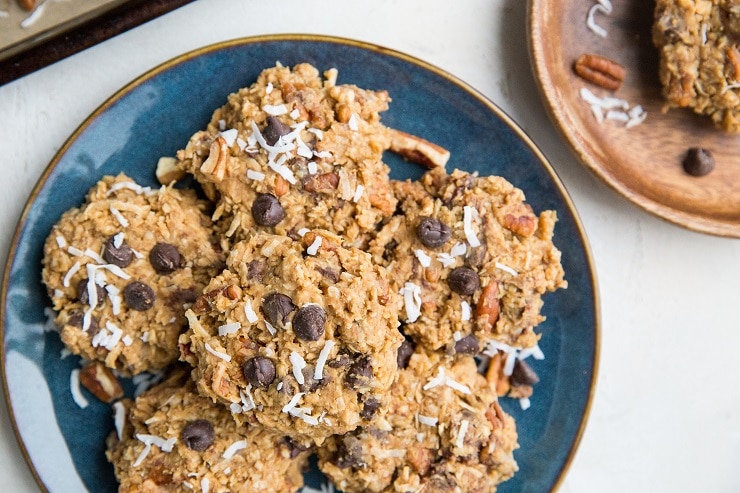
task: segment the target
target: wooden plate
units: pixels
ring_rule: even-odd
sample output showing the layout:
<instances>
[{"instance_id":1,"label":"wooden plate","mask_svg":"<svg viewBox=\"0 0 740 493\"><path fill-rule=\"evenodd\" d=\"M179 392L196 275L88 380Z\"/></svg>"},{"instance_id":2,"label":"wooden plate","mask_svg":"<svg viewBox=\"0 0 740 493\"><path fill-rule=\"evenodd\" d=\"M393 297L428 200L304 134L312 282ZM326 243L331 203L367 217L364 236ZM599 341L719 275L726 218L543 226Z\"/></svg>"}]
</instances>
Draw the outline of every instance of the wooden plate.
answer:
<instances>
[{"instance_id":1,"label":"wooden plate","mask_svg":"<svg viewBox=\"0 0 740 493\"><path fill-rule=\"evenodd\" d=\"M587 15L595 0L530 0L528 16L530 50L535 76L552 119L586 167L613 189L642 208L662 218L695 231L729 237L740 237L740 135L730 135L714 128L710 120L683 109L674 109L664 112L658 73L658 54L651 41L654 1L630 0L615 2L612 14L596 13L596 22L608 32L606 39L598 36L587 27ZM611 58L627 68L627 77L622 87L614 94L587 83L574 74L573 65L577 57L584 52L596 53ZM600 96L613 95L634 105L640 104L648 113L647 119L640 125L628 129L616 121L598 122L578 92L583 86ZM713 151L717 163L714 170L703 178L692 177L683 171L681 162L689 147L702 147Z\"/></svg>"}]
</instances>

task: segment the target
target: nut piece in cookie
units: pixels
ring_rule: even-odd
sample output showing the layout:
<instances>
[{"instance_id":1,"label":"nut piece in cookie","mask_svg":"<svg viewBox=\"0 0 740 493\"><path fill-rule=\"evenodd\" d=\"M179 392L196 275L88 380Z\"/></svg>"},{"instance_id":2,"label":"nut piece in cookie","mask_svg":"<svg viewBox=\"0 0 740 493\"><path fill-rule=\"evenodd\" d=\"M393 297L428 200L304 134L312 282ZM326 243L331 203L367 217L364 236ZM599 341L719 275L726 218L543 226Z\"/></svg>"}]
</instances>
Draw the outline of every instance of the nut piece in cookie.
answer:
<instances>
[{"instance_id":1,"label":"nut piece in cookie","mask_svg":"<svg viewBox=\"0 0 740 493\"><path fill-rule=\"evenodd\" d=\"M308 438L320 443L329 435L344 433L372 420L384 401L397 370L397 352L403 338L397 329L399 298L390 288L386 270L374 265L369 254L358 249L341 247L341 238L325 231L316 230L306 233L299 242L288 237L260 233L234 245L226 262L228 268L213 279L187 314L190 329L180 337L184 360L195 366L193 374L200 392L230 409L238 422L254 421L300 440Z\"/></svg>"},{"instance_id":2,"label":"nut piece in cookie","mask_svg":"<svg viewBox=\"0 0 740 493\"><path fill-rule=\"evenodd\" d=\"M400 315L402 332L430 350L443 350L450 354L476 354L491 339L519 348L534 347L539 337L532 329L545 319L540 313L543 293L566 287L559 251L551 241L557 214L553 211L543 211L538 217L524 200L523 192L498 176L481 177L457 170L448 175L440 168L426 173L419 182L392 182L399 201L399 213L386 221L369 246L375 262L386 267L392 275L392 287L403 295L403 304Z\"/></svg>"},{"instance_id":3,"label":"nut piece in cookie","mask_svg":"<svg viewBox=\"0 0 740 493\"><path fill-rule=\"evenodd\" d=\"M163 491L225 491L245 493L250 492L297 492L303 485L302 471L307 465L310 447L300 445L281 435L264 429L258 425L236 424L228 410L199 395L184 370L177 370L169 379L144 393L132 402L128 400L118 404L116 430L107 440L107 458L113 464L120 492Z\"/></svg>"},{"instance_id":4,"label":"nut piece in cookie","mask_svg":"<svg viewBox=\"0 0 740 493\"><path fill-rule=\"evenodd\" d=\"M498 484L512 477L518 468L512 453L518 446L514 420L501 409L494 392L478 372L472 358L462 358L452 361L439 354L418 350L410 356L407 367L401 370L391 390L389 404L378 412L379 416L375 421L343 436L332 436L318 451L320 468L339 489L348 493L361 492L423 491L481 493L495 491Z\"/></svg>"},{"instance_id":5,"label":"nut piece in cookie","mask_svg":"<svg viewBox=\"0 0 740 493\"><path fill-rule=\"evenodd\" d=\"M345 244L361 247L377 224L394 212L396 202L389 184L389 170L382 160L382 153L391 147L391 133L380 121L380 113L387 110L390 99L386 91L364 89L351 84L336 85L336 70L327 71L322 78L315 67L304 63L291 68L278 66L263 71L254 84L230 95L225 105L215 111L207 128L193 135L186 147L178 153L178 168L192 174L212 200L217 202L215 217L225 235L235 241L247 238L253 230L296 237L299 230L320 228L341 235Z\"/></svg>"},{"instance_id":6,"label":"nut piece in cookie","mask_svg":"<svg viewBox=\"0 0 740 493\"><path fill-rule=\"evenodd\" d=\"M125 175L105 177L90 191L84 204L65 213L51 231L44 245L42 278L57 314L56 320L62 340L71 352L90 360L103 362L107 367L128 375L162 368L179 358L177 339L186 325L185 308L223 266L223 257L213 235L211 222L205 213L206 205L191 192L172 188L150 189L139 185Z\"/></svg>"}]
</instances>

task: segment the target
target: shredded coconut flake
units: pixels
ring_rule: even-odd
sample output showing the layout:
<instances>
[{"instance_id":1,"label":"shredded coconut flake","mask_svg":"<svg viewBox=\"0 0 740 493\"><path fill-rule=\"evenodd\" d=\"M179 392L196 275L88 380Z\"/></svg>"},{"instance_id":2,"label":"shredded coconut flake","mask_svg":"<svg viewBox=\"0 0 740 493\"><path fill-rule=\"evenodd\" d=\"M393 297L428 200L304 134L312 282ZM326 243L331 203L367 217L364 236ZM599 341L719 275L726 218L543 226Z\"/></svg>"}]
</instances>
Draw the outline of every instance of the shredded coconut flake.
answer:
<instances>
[{"instance_id":1,"label":"shredded coconut flake","mask_svg":"<svg viewBox=\"0 0 740 493\"><path fill-rule=\"evenodd\" d=\"M298 236L302 238L303 237L310 231L308 228L302 228L297 231Z\"/></svg>"},{"instance_id":2,"label":"shredded coconut flake","mask_svg":"<svg viewBox=\"0 0 740 493\"><path fill-rule=\"evenodd\" d=\"M302 356L293 350L289 356L289 359L292 365L292 371L294 376L299 384L299 385L303 385L305 382L302 370L306 367L306 363Z\"/></svg>"},{"instance_id":3,"label":"shredded coconut flake","mask_svg":"<svg viewBox=\"0 0 740 493\"><path fill-rule=\"evenodd\" d=\"M265 88L265 93L268 95L273 91L274 87L272 83L270 82L268 82Z\"/></svg>"},{"instance_id":4,"label":"shredded coconut flake","mask_svg":"<svg viewBox=\"0 0 740 493\"><path fill-rule=\"evenodd\" d=\"M80 249L70 245L67 249L67 252L71 255L77 257L84 256L84 251Z\"/></svg>"},{"instance_id":5,"label":"shredded coconut flake","mask_svg":"<svg viewBox=\"0 0 740 493\"><path fill-rule=\"evenodd\" d=\"M125 236L123 232L119 232L113 236L113 244L115 248L120 248L123 243L124 239L124 235Z\"/></svg>"},{"instance_id":6,"label":"shredded coconut flake","mask_svg":"<svg viewBox=\"0 0 740 493\"><path fill-rule=\"evenodd\" d=\"M306 253L309 255L314 256L318 253L318 249L319 249L322 243L323 238L319 235L318 234L310 246L306 249Z\"/></svg>"},{"instance_id":7,"label":"shredded coconut flake","mask_svg":"<svg viewBox=\"0 0 740 493\"><path fill-rule=\"evenodd\" d=\"M407 323L413 323L419 318L421 311L421 287L411 282L406 282L400 293L404 297L404 301Z\"/></svg>"},{"instance_id":8,"label":"shredded coconut flake","mask_svg":"<svg viewBox=\"0 0 740 493\"><path fill-rule=\"evenodd\" d=\"M461 302L461 320L464 321L469 321L471 318L471 312L472 312L470 304L467 301L463 300Z\"/></svg>"},{"instance_id":9,"label":"shredded coconut flake","mask_svg":"<svg viewBox=\"0 0 740 493\"><path fill-rule=\"evenodd\" d=\"M114 411L114 424L117 436L119 441L122 440L123 430L125 422L125 408L122 402L118 401L114 402L112 406Z\"/></svg>"},{"instance_id":10,"label":"shredded coconut flake","mask_svg":"<svg viewBox=\"0 0 740 493\"><path fill-rule=\"evenodd\" d=\"M317 163L314 161L309 161L307 164L308 171L310 175L315 175L318 171L317 167Z\"/></svg>"},{"instance_id":11,"label":"shredded coconut flake","mask_svg":"<svg viewBox=\"0 0 740 493\"><path fill-rule=\"evenodd\" d=\"M353 195L352 201L356 203L360 200L364 192L364 186L360 184L358 184L355 190L354 197Z\"/></svg>"},{"instance_id":12,"label":"shredded coconut flake","mask_svg":"<svg viewBox=\"0 0 740 493\"><path fill-rule=\"evenodd\" d=\"M477 247L481 245L476 232L474 229L473 222L478 219L478 214L475 208L468 206L464 206L463 211L464 216L463 221L464 232L467 240L471 247Z\"/></svg>"},{"instance_id":13,"label":"shredded coconut flake","mask_svg":"<svg viewBox=\"0 0 740 493\"><path fill-rule=\"evenodd\" d=\"M247 178L250 179L257 181L262 181L266 178L265 177L264 173L257 171L249 169L248 171L247 169Z\"/></svg>"},{"instance_id":14,"label":"shredded coconut flake","mask_svg":"<svg viewBox=\"0 0 740 493\"><path fill-rule=\"evenodd\" d=\"M428 426L432 426L432 427L436 426L438 422L438 418L422 415L418 415L418 421L422 424Z\"/></svg>"},{"instance_id":15,"label":"shredded coconut flake","mask_svg":"<svg viewBox=\"0 0 740 493\"><path fill-rule=\"evenodd\" d=\"M241 327L241 324L238 322L232 322L234 323L225 324L218 327L218 332L219 336L223 336L236 333Z\"/></svg>"},{"instance_id":16,"label":"shredded coconut flake","mask_svg":"<svg viewBox=\"0 0 740 493\"><path fill-rule=\"evenodd\" d=\"M469 426L469 420L462 420L460 423L460 427L456 439L456 445L458 448L462 448L464 444L464 440Z\"/></svg>"},{"instance_id":17,"label":"shredded coconut flake","mask_svg":"<svg viewBox=\"0 0 740 493\"><path fill-rule=\"evenodd\" d=\"M227 130L223 131L219 134L225 141L228 147L232 147L235 142L238 135L238 131L234 128Z\"/></svg>"},{"instance_id":18,"label":"shredded coconut flake","mask_svg":"<svg viewBox=\"0 0 740 493\"><path fill-rule=\"evenodd\" d=\"M545 356L541 349L537 344L534 347L522 349L519 353L517 357L521 360L525 359L531 356L536 360L544 360Z\"/></svg>"},{"instance_id":19,"label":"shredded coconut flake","mask_svg":"<svg viewBox=\"0 0 740 493\"><path fill-rule=\"evenodd\" d=\"M204 348L205 346L206 352L207 351L213 355L227 362L231 362L231 357L227 354L218 351L212 348L209 343L205 343Z\"/></svg>"},{"instance_id":20,"label":"shredded coconut flake","mask_svg":"<svg viewBox=\"0 0 740 493\"><path fill-rule=\"evenodd\" d=\"M272 116L278 116L283 115L288 113L288 109L286 105L283 104L279 105L265 105L261 108L264 112Z\"/></svg>"},{"instance_id":21,"label":"shredded coconut flake","mask_svg":"<svg viewBox=\"0 0 740 493\"><path fill-rule=\"evenodd\" d=\"M247 448L247 444L246 440L239 440L230 445L224 452L222 456L225 459L230 459L239 451Z\"/></svg>"},{"instance_id":22,"label":"shredded coconut flake","mask_svg":"<svg viewBox=\"0 0 740 493\"><path fill-rule=\"evenodd\" d=\"M348 125L350 129L354 131L358 131L359 129L357 118L356 114L354 112L350 117L348 121Z\"/></svg>"},{"instance_id":23,"label":"shredded coconut flake","mask_svg":"<svg viewBox=\"0 0 740 493\"><path fill-rule=\"evenodd\" d=\"M129 223L119 210L111 204L109 207L109 209L111 213L119 223L121 226L125 228L129 226Z\"/></svg>"},{"instance_id":24,"label":"shredded coconut flake","mask_svg":"<svg viewBox=\"0 0 740 493\"><path fill-rule=\"evenodd\" d=\"M244 308L244 312L248 322L250 323L254 323L258 321L258 317L256 313L254 311L251 305L251 300L247 299L246 298Z\"/></svg>"},{"instance_id":25,"label":"shredded coconut flake","mask_svg":"<svg viewBox=\"0 0 740 493\"><path fill-rule=\"evenodd\" d=\"M65 238L63 236L59 235L57 236L56 237L56 242L59 248L64 248L67 246L67 242Z\"/></svg>"},{"instance_id":26,"label":"shredded coconut flake","mask_svg":"<svg viewBox=\"0 0 740 493\"><path fill-rule=\"evenodd\" d=\"M288 413L293 409L294 409L302 397L303 397L304 393L298 393L294 394L290 401L282 408L282 412L284 413Z\"/></svg>"},{"instance_id":27,"label":"shredded coconut flake","mask_svg":"<svg viewBox=\"0 0 740 493\"><path fill-rule=\"evenodd\" d=\"M220 119L218 122L219 129L220 131L224 131L226 128L226 123L224 119Z\"/></svg>"},{"instance_id":28,"label":"shredded coconut flake","mask_svg":"<svg viewBox=\"0 0 740 493\"><path fill-rule=\"evenodd\" d=\"M595 18L596 11L609 15L612 11L612 5L610 0L598 0L598 3L595 4L589 9L586 22L588 28L597 35L604 38L608 37L608 32L596 23Z\"/></svg>"},{"instance_id":29,"label":"shredded coconut flake","mask_svg":"<svg viewBox=\"0 0 740 493\"><path fill-rule=\"evenodd\" d=\"M289 115L293 120L296 120L300 115L300 111L296 108L291 111Z\"/></svg>"},{"instance_id":30,"label":"shredded coconut flake","mask_svg":"<svg viewBox=\"0 0 740 493\"><path fill-rule=\"evenodd\" d=\"M503 369L503 374L507 376L511 376L516 362L517 356L517 351L513 351L506 353L506 358Z\"/></svg>"},{"instance_id":31,"label":"shredded coconut flake","mask_svg":"<svg viewBox=\"0 0 740 493\"><path fill-rule=\"evenodd\" d=\"M276 331L276 329L266 320L264 320L264 321L266 328L270 334L271 335L275 335Z\"/></svg>"},{"instance_id":32,"label":"shredded coconut flake","mask_svg":"<svg viewBox=\"0 0 740 493\"><path fill-rule=\"evenodd\" d=\"M208 478L202 478L201 481L201 492L204 493L209 493L210 486L210 482Z\"/></svg>"},{"instance_id":33,"label":"shredded coconut flake","mask_svg":"<svg viewBox=\"0 0 740 493\"><path fill-rule=\"evenodd\" d=\"M495 267L500 270L504 271L515 277L519 274L516 270L502 263L496 262L495 263Z\"/></svg>"},{"instance_id":34,"label":"shredded coconut flake","mask_svg":"<svg viewBox=\"0 0 740 493\"><path fill-rule=\"evenodd\" d=\"M519 403L522 410L526 410L530 408L531 404L530 399L526 397L524 397L519 399Z\"/></svg>"},{"instance_id":35,"label":"shredded coconut flake","mask_svg":"<svg viewBox=\"0 0 740 493\"><path fill-rule=\"evenodd\" d=\"M313 134L317 137L318 140L322 140L323 138L323 131L317 128L308 128L307 131Z\"/></svg>"},{"instance_id":36,"label":"shredded coconut flake","mask_svg":"<svg viewBox=\"0 0 740 493\"><path fill-rule=\"evenodd\" d=\"M90 404L81 392L79 375L80 371L79 369L72 369L70 376L70 387L73 400L81 409L84 409Z\"/></svg>"},{"instance_id":37,"label":"shredded coconut flake","mask_svg":"<svg viewBox=\"0 0 740 493\"><path fill-rule=\"evenodd\" d=\"M319 380L323 380L323 369L331 351L335 344L334 340L328 340L320 352L317 360L314 372L314 379Z\"/></svg>"},{"instance_id":38,"label":"shredded coconut flake","mask_svg":"<svg viewBox=\"0 0 740 493\"><path fill-rule=\"evenodd\" d=\"M431 257L424 252L424 251L420 249L416 249L414 253L415 255L422 267L429 267L431 264Z\"/></svg>"},{"instance_id":39,"label":"shredded coconut flake","mask_svg":"<svg viewBox=\"0 0 740 493\"><path fill-rule=\"evenodd\" d=\"M63 279L63 286L65 287L69 287L71 278L78 272L81 266L80 262L75 262L69 270L68 270Z\"/></svg>"}]
</instances>

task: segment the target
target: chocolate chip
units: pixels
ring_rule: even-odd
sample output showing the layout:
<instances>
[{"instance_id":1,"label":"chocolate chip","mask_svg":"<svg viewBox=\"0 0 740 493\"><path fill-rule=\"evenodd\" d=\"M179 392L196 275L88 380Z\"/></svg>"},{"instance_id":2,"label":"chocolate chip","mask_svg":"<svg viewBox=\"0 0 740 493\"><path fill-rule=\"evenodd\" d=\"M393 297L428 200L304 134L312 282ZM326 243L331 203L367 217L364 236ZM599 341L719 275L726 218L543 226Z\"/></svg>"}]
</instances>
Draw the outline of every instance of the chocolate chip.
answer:
<instances>
[{"instance_id":1,"label":"chocolate chip","mask_svg":"<svg viewBox=\"0 0 740 493\"><path fill-rule=\"evenodd\" d=\"M356 360L349 369L345 377L345 382L351 389L357 389L369 384L373 374L371 361L369 356L363 356Z\"/></svg>"},{"instance_id":2,"label":"chocolate chip","mask_svg":"<svg viewBox=\"0 0 740 493\"><path fill-rule=\"evenodd\" d=\"M318 271L328 280L332 283L334 283L338 282L339 278L339 273L336 271L332 269L328 268L317 268Z\"/></svg>"},{"instance_id":3,"label":"chocolate chip","mask_svg":"<svg viewBox=\"0 0 740 493\"><path fill-rule=\"evenodd\" d=\"M368 398L364 403L360 415L363 419L368 420L372 419L375 415L380 407L381 403L378 399L374 398Z\"/></svg>"},{"instance_id":4,"label":"chocolate chip","mask_svg":"<svg viewBox=\"0 0 740 493\"><path fill-rule=\"evenodd\" d=\"M83 314L77 311L71 313L69 318L66 324L72 326L82 329L84 320L83 319ZM98 319L94 316L90 316L90 323L87 332L91 335L96 335L99 331L99 324Z\"/></svg>"},{"instance_id":5,"label":"chocolate chip","mask_svg":"<svg viewBox=\"0 0 740 493\"><path fill-rule=\"evenodd\" d=\"M312 448L311 445L307 445L299 443L295 441L289 437L284 437L282 441L289 449L290 458L293 459L295 458L303 452L310 450Z\"/></svg>"},{"instance_id":6,"label":"chocolate chip","mask_svg":"<svg viewBox=\"0 0 740 493\"><path fill-rule=\"evenodd\" d=\"M706 175L714 169L715 161L711 151L701 148L690 148L687 153L682 163L684 171L688 174L697 177Z\"/></svg>"},{"instance_id":7,"label":"chocolate chip","mask_svg":"<svg viewBox=\"0 0 740 493\"><path fill-rule=\"evenodd\" d=\"M451 238L451 231L448 226L436 219L428 217L423 217L420 222L417 228L417 236L424 245L430 248L437 248L445 244Z\"/></svg>"},{"instance_id":8,"label":"chocolate chip","mask_svg":"<svg viewBox=\"0 0 740 493\"><path fill-rule=\"evenodd\" d=\"M286 135L291 132L291 128L283 123L275 116L268 116L266 120L267 124L265 128L262 130L262 134L266 142L272 147L277 142L280 137Z\"/></svg>"},{"instance_id":9,"label":"chocolate chip","mask_svg":"<svg viewBox=\"0 0 740 493\"><path fill-rule=\"evenodd\" d=\"M76 291L78 300L85 305L89 305L88 279L82 279L77 285ZM97 307L103 304L105 300L106 292L104 288L96 283L94 283L96 289L97 299Z\"/></svg>"},{"instance_id":10,"label":"chocolate chip","mask_svg":"<svg viewBox=\"0 0 740 493\"><path fill-rule=\"evenodd\" d=\"M197 290L191 287L192 288L181 288L176 290L170 295L170 299L173 304L179 305L184 304L193 303L197 300L199 296Z\"/></svg>"},{"instance_id":11,"label":"chocolate chip","mask_svg":"<svg viewBox=\"0 0 740 493\"><path fill-rule=\"evenodd\" d=\"M342 438L338 448L338 456L336 460L337 466L342 469L361 466L364 462L362 458L362 442L357 438L351 435L347 435Z\"/></svg>"},{"instance_id":12,"label":"chocolate chip","mask_svg":"<svg viewBox=\"0 0 740 493\"><path fill-rule=\"evenodd\" d=\"M412 340L405 339L401 344L397 352L397 365L399 369L403 369L407 368L411 357L415 350L415 344Z\"/></svg>"},{"instance_id":13,"label":"chocolate chip","mask_svg":"<svg viewBox=\"0 0 740 493\"><path fill-rule=\"evenodd\" d=\"M144 311L150 309L154 304L155 298L155 294L151 287L144 283L139 281L133 281L124 288L123 293L124 299L127 305L132 309L139 311Z\"/></svg>"},{"instance_id":14,"label":"chocolate chip","mask_svg":"<svg viewBox=\"0 0 740 493\"><path fill-rule=\"evenodd\" d=\"M323 374L323 378L318 380L314 378L315 366L311 365L307 365L302 371L302 374L304 378L304 384L298 386L301 392L312 392L321 387L323 387L331 381L331 377L325 373Z\"/></svg>"},{"instance_id":15,"label":"chocolate chip","mask_svg":"<svg viewBox=\"0 0 740 493\"><path fill-rule=\"evenodd\" d=\"M346 354L338 354L336 358L327 364L332 368L338 368L346 366L351 363L351 358Z\"/></svg>"},{"instance_id":16,"label":"chocolate chip","mask_svg":"<svg viewBox=\"0 0 740 493\"><path fill-rule=\"evenodd\" d=\"M527 363L522 360L517 359L514 366L510 379L512 386L533 385L539 382L539 378L532 368Z\"/></svg>"},{"instance_id":17,"label":"chocolate chip","mask_svg":"<svg viewBox=\"0 0 740 493\"><path fill-rule=\"evenodd\" d=\"M452 291L461 295L472 295L480 286L480 279L478 275L474 270L467 267L457 267L448 275L447 283Z\"/></svg>"},{"instance_id":18,"label":"chocolate chip","mask_svg":"<svg viewBox=\"0 0 740 493\"><path fill-rule=\"evenodd\" d=\"M324 326L326 322L326 312L318 305L311 304L301 307L293 318L293 330L298 338L308 341L318 341L324 333Z\"/></svg>"},{"instance_id":19,"label":"chocolate chip","mask_svg":"<svg viewBox=\"0 0 740 493\"><path fill-rule=\"evenodd\" d=\"M247 270L247 280L253 280L257 282L261 282L264 275L267 269L267 264L266 260L262 259L257 259L249 262Z\"/></svg>"},{"instance_id":20,"label":"chocolate chip","mask_svg":"<svg viewBox=\"0 0 740 493\"><path fill-rule=\"evenodd\" d=\"M462 338L455 343L455 353L464 354L469 354L473 355L478 353L479 349L479 343L478 338L471 334Z\"/></svg>"},{"instance_id":21,"label":"chocolate chip","mask_svg":"<svg viewBox=\"0 0 740 493\"><path fill-rule=\"evenodd\" d=\"M128 266L132 261L134 256L133 251L125 242L121 242L120 246L116 247L115 244L115 237L111 237L106 241L102 255L105 261L122 268Z\"/></svg>"},{"instance_id":22,"label":"chocolate chip","mask_svg":"<svg viewBox=\"0 0 740 493\"><path fill-rule=\"evenodd\" d=\"M273 382L276 376L276 371L275 366L271 359L261 356L257 356L246 361L243 366L242 370L245 378L249 383L256 387L267 387Z\"/></svg>"},{"instance_id":23,"label":"chocolate chip","mask_svg":"<svg viewBox=\"0 0 740 493\"><path fill-rule=\"evenodd\" d=\"M276 197L271 194L259 194L253 203L251 211L254 219L258 225L271 227L276 225L282 221L285 216L285 212L282 206Z\"/></svg>"},{"instance_id":24,"label":"chocolate chip","mask_svg":"<svg viewBox=\"0 0 740 493\"><path fill-rule=\"evenodd\" d=\"M185 445L192 450L198 451L200 452L205 450L213 444L215 437L215 431L213 426L208 420L198 419L188 424L182 429L180 437Z\"/></svg>"},{"instance_id":25,"label":"chocolate chip","mask_svg":"<svg viewBox=\"0 0 740 493\"><path fill-rule=\"evenodd\" d=\"M296 308L289 296L279 293L272 293L263 298L262 310L268 322L275 327L282 328L286 321L286 317Z\"/></svg>"},{"instance_id":26,"label":"chocolate chip","mask_svg":"<svg viewBox=\"0 0 740 493\"><path fill-rule=\"evenodd\" d=\"M181 256L177 248L173 245L160 242L155 245L150 252L149 260L153 268L160 274L169 274L181 267Z\"/></svg>"}]
</instances>

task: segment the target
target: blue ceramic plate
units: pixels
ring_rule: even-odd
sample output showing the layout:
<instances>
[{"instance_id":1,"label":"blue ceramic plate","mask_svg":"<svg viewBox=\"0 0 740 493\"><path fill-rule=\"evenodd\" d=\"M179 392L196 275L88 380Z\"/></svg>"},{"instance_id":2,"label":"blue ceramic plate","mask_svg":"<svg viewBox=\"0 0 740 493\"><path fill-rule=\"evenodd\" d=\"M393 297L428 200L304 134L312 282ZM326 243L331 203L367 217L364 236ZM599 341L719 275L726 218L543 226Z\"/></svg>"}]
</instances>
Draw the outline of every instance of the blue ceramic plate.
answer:
<instances>
[{"instance_id":1,"label":"blue ceramic plate","mask_svg":"<svg viewBox=\"0 0 740 493\"><path fill-rule=\"evenodd\" d=\"M43 490L62 493L90 492L113 493L117 490L112 468L104 459L104 440L113 427L110 407L90 398L91 405L83 410L74 405L69 388L70 371L79 365L77 357L60 358L62 345L57 334L44 330L49 302L40 281L42 245L51 228L65 210L80 205L87 190L104 175L124 172L144 185L156 185L154 167L159 157L173 155L193 133L206 125L214 109L223 104L228 94L255 81L260 71L279 62L290 66L306 60L322 70L337 67L340 82L389 91L393 101L382 119L388 125L426 138L452 151L448 167L501 175L523 190L534 210L555 209L560 217L554 240L559 249L570 288L545 296L542 348L547 359L531 363L540 376L530 410L522 411L516 401L505 400L504 406L517 420L521 447L516 453L521 472L500 487L502 493L551 491L561 482L583 432L595 382L599 337L598 301L592 262L581 224L562 183L534 144L501 110L469 86L433 66L400 53L364 43L320 36L283 35L241 39L203 48L170 61L135 80L104 103L70 138L41 177L19 222L5 272L2 296L2 364L4 389L16 430L27 460ZM423 170L390 154L387 158L394 178L417 178ZM323 480L314 468L307 473L307 483L316 487Z\"/></svg>"}]
</instances>

